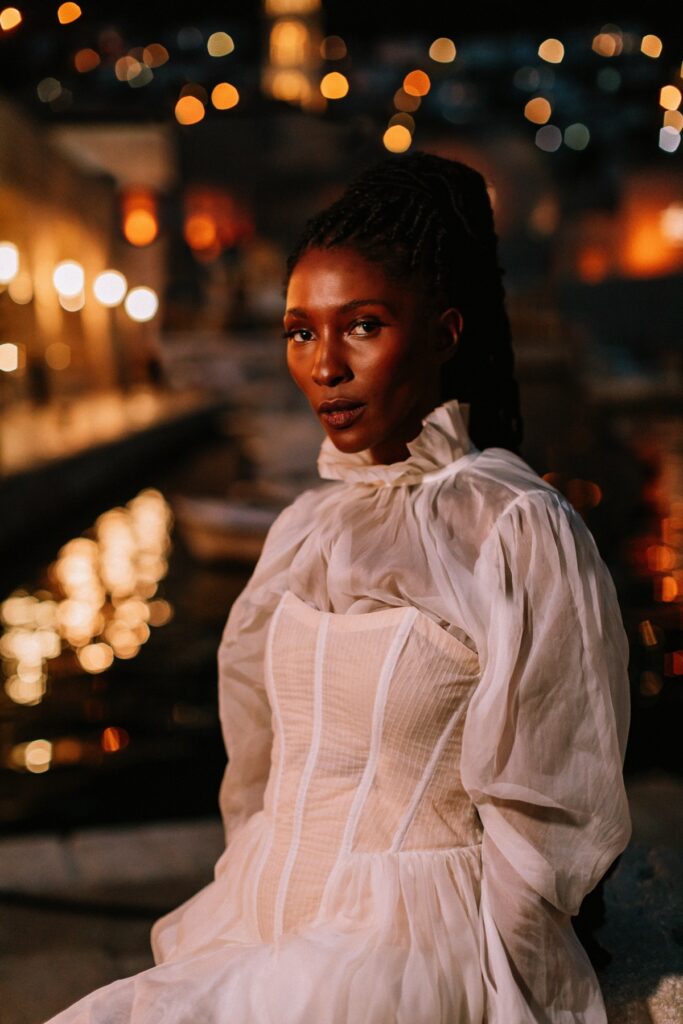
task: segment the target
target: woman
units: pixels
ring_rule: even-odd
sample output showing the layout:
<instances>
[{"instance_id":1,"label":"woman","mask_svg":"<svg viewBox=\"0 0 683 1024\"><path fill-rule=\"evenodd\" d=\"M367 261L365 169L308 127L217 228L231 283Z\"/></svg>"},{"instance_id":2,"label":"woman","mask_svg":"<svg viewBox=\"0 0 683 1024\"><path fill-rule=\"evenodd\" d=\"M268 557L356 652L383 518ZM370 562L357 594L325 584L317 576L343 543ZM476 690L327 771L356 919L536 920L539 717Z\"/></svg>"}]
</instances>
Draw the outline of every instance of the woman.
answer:
<instances>
[{"instance_id":1,"label":"woman","mask_svg":"<svg viewBox=\"0 0 683 1024\"><path fill-rule=\"evenodd\" d=\"M310 221L288 261L285 330L288 368L326 432L317 465L326 484L301 493L272 526L254 574L231 610L219 650L220 712L229 761L219 795L227 842L211 884L153 925L155 967L97 990L54 1018L51 1024L267 1022L274 1024L606 1024L597 977L571 926L571 917L629 840L630 821L621 773L628 725L627 643L613 582L582 519L561 494L536 474L517 453L522 430L491 206L482 176L461 163L418 152L386 159L359 177L337 202Z\"/></svg>"}]
</instances>

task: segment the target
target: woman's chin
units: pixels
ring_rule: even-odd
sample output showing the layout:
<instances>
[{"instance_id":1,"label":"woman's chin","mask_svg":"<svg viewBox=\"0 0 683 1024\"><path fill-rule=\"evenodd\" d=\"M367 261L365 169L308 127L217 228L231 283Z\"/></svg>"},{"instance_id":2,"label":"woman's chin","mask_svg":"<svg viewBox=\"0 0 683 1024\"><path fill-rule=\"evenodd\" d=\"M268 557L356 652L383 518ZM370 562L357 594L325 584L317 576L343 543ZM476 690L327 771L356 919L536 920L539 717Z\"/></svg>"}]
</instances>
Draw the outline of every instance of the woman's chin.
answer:
<instances>
[{"instance_id":1,"label":"woman's chin","mask_svg":"<svg viewBox=\"0 0 683 1024\"><path fill-rule=\"evenodd\" d=\"M328 437L339 451L350 454L356 453L364 450L371 446L372 442L358 432L349 429L345 430L340 430L326 431Z\"/></svg>"}]
</instances>

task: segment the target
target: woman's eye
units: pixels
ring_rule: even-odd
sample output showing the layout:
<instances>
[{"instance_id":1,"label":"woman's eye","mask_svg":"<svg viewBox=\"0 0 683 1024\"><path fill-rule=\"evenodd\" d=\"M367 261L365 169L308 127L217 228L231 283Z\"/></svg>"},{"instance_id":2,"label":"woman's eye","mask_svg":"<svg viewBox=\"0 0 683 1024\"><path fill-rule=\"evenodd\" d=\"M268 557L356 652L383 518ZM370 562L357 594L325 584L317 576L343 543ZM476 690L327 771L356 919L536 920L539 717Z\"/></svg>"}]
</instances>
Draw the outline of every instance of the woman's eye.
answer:
<instances>
[{"instance_id":1,"label":"woman's eye","mask_svg":"<svg viewBox=\"0 0 683 1024\"><path fill-rule=\"evenodd\" d=\"M297 343L302 343L310 340L310 337L306 337L302 339L295 337L298 335L306 335L310 336L311 332L306 329L292 329L290 330L285 330L281 336L286 340L291 340Z\"/></svg>"},{"instance_id":2,"label":"woman's eye","mask_svg":"<svg viewBox=\"0 0 683 1024\"><path fill-rule=\"evenodd\" d=\"M368 334L373 332L383 325L381 321L374 319L365 319L354 322L352 334L353 332L354 334L357 328L361 328L361 336L365 336Z\"/></svg>"}]
</instances>

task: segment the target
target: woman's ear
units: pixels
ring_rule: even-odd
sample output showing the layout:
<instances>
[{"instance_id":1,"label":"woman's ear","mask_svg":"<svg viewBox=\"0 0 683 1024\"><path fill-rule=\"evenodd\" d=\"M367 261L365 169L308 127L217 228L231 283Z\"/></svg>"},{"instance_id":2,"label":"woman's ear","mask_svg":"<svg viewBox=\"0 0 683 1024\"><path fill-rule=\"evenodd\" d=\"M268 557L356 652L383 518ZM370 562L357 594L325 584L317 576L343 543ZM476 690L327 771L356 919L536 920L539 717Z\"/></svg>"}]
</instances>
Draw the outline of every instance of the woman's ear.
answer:
<instances>
[{"instance_id":1,"label":"woman's ear","mask_svg":"<svg viewBox=\"0 0 683 1024\"><path fill-rule=\"evenodd\" d=\"M460 339L463 328L463 319L459 310L454 307L450 307L438 317L437 330L438 334L437 343L437 351L442 362L448 361L454 354Z\"/></svg>"}]
</instances>

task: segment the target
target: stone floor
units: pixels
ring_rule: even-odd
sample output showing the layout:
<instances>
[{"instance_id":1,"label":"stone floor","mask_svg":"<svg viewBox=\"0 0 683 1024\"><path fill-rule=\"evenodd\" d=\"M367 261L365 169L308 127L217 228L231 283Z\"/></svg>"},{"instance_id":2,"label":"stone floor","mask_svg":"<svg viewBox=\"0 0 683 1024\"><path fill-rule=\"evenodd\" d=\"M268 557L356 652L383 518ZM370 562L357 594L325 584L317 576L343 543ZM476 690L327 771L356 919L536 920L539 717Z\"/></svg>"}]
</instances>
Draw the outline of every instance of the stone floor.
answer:
<instances>
[{"instance_id":1,"label":"stone floor","mask_svg":"<svg viewBox=\"0 0 683 1024\"><path fill-rule=\"evenodd\" d=\"M223 848L222 828L217 819L78 831L65 836L49 835L8 838L0 841L0 986L3 1024L42 1024L46 1019L95 988L153 965L148 931L156 918L188 898L212 878L214 865ZM599 973L611 1024L680 1024L683 1019L683 912L680 901L683 879L683 780L652 773L630 781L629 790L634 826L633 839L605 884L606 918L596 937L613 956L610 965Z\"/></svg>"}]
</instances>

